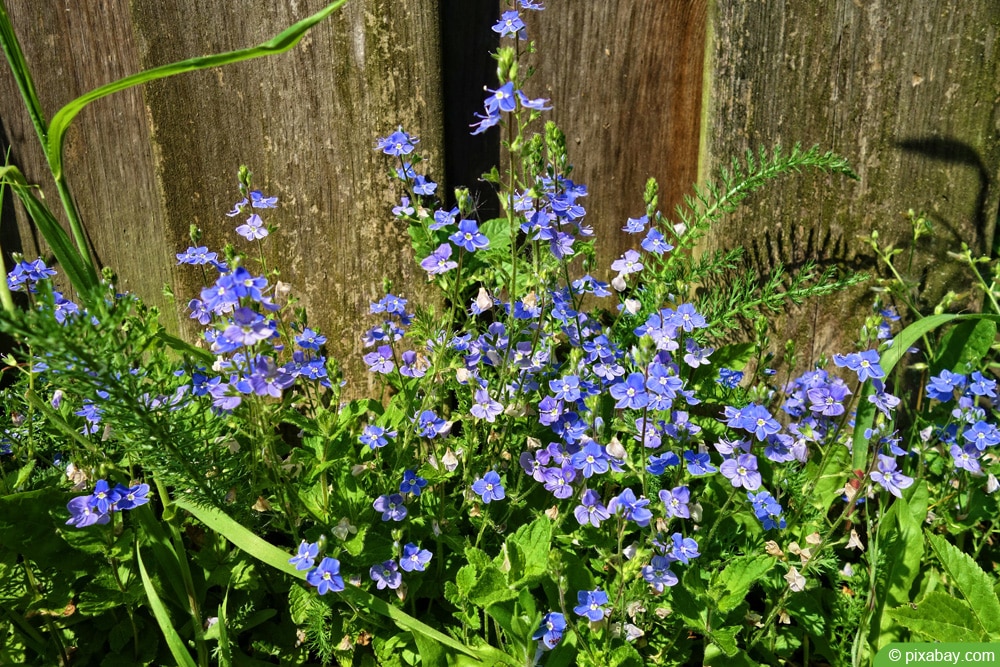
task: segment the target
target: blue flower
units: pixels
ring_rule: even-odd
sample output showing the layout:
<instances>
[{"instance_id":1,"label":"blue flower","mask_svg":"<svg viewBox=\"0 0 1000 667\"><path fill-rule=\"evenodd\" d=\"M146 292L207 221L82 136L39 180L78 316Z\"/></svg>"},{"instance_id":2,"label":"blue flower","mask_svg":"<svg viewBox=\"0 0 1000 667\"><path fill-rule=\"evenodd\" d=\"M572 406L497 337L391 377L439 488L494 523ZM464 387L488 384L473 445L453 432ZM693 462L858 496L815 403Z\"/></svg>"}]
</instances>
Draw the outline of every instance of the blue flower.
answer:
<instances>
[{"instance_id":1,"label":"blue flower","mask_svg":"<svg viewBox=\"0 0 1000 667\"><path fill-rule=\"evenodd\" d=\"M687 486L681 486L670 490L663 489L659 491L658 496L660 500L664 503L668 516L682 518L690 518L689 501L690 503L690 492Z\"/></svg>"},{"instance_id":2,"label":"blue flower","mask_svg":"<svg viewBox=\"0 0 1000 667\"><path fill-rule=\"evenodd\" d=\"M1000 430L995 426L986 422L979 420L970 428L963 432L963 437L975 446L979 451L983 451L987 446L992 446L1000 444Z\"/></svg>"},{"instance_id":3,"label":"blue flower","mask_svg":"<svg viewBox=\"0 0 1000 667\"><path fill-rule=\"evenodd\" d=\"M489 247L489 239L479 231L478 224L473 220L463 219L458 222L458 230L448 238L451 242L465 249L466 251L471 252Z\"/></svg>"},{"instance_id":4,"label":"blue flower","mask_svg":"<svg viewBox=\"0 0 1000 667\"><path fill-rule=\"evenodd\" d=\"M110 487L109 483L106 480L102 479L96 482L94 491L91 496L91 507L99 514L107 514L114 509L114 505L118 500L120 496L117 490Z\"/></svg>"},{"instance_id":5,"label":"blue flower","mask_svg":"<svg viewBox=\"0 0 1000 667\"><path fill-rule=\"evenodd\" d=\"M404 503L404 499L402 495L398 494L387 494L379 496L373 503L373 508L382 513L382 521L403 521L407 515L407 510Z\"/></svg>"},{"instance_id":6,"label":"blue flower","mask_svg":"<svg viewBox=\"0 0 1000 667\"><path fill-rule=\"evenodd\" d=\"M92 506L92 495L74 497L67 505L67 509L71 515L66 524L79 528L83 528L97 524L107 524L110 520L110 513L100 513Z\"/></svg>"},{"instance_id":7,"label":"blue flower","mask_svg":"<svg viewBox=\"0 0 1000 667\"><path fill-rule=\"evenodd\" d=\"M300 571L309 569L313 567L315 559L318 555L319 551L318 543L307 543L304 539L299 546L297 554L289 559L289 563L295 565L296 569Z\"/></svg>"},{"instance_id":8,"label":"blue flower","mask_svg":"<svg viewBox=\"0 0 1000 667\"><path fill-rule=\"evenodd\" d=\"M615 407L620 409L625 408L640 409L649 404L649 397L645 390L646 380L642 373L635 372L630 374L624 381L611 386L610 391L611 396L617 400Z\"/></svg>"},{"instance_id":9,"label":"blue flower","mask_svg":"<svg viewBox=\"0 0 1000 667\"><path fill-rule=\"evenodd\" d=\"M387 137L378 139L376 143L376 150L380 150L387 155L398 156L410 154L415 149L415 145L420 140L405 133L400 126L398 130Z\"/></svg>"},{"instance_id":10,"label":"blue flower","mask_svg":"<svg viewBox=\"0 0 1000 667\"><path fill-rule=\"evenodd\" d=\"M929 397L942 402L946 402L952 400L956 389L961 389L965 386L966 380L964 375L953 373L945 369L937 376L932 376L929 380L926 390Z\"/></svg>"},{"instance_id":11,"label":"blue flower","mask_svg":"<svg viewBox=\"0 0 1000 667\"><path fill-rule=\"evenodd\" d=\"M913 484L913 478L904 475L896 469L897 463L892 457L886 456L879 454L878 470L871 473L872 480L878 483L895 496L901 498L901 490L907 488Z\"/></svg>"},{"instance_id":12,"label":"blue flower","mask_svg":"<svg viewBox=\"0 0 1000 667\"><path fill-rule=\"evenodd\" d=\"M980 371L974 371L971 375L971 381L968 388L969 392L977 396L984 396L992 398L996 398L997 395L995 390L997 385L997 381L984 377Z\"/></svg>"},{"instance_id":13,"label":"blue flower","mask_svg":"<svg viewBox=\"0 0 1000 667\"><path fill-rule=\"evenodd\" d=\"M371 449L381 448L388 444L388 438L394 438L396 435L396 431L388 432L382 427L375 425L367 425L359 438L360 443L367 445Z\"/></svg>"},{"instance_id":14,"label":"blue flower","mask_svg":"<svg viewBox=\"0 0 1000 667\"><path fill-rule=\"evenodd\" d=\"M267 237L269 233L262 220L258 214L254 213L248 218L244 224L236 228L236 232L248 240L258 240Z\"/></svg>"},{"instance_id":15,"label":"blue flower","mask_svg":"<svg viewBox=\"0 0 1000 667\"><path fill-rule=\"evenodd\" d=\"M321 561L320 565L309 572L306 577L306 581L311 585L317 588L318 594L323 595L331 591L336 592L343 591L345 587L343 579L339 574L340 564L338 560L326 557Z\"/></svg>"},{"instance_id":16,"label":"blue flower","mask_svg":"<svg viewBox=\"0 0 1000 667\"><path fill-rule=\"evenodd\" d=\"M690 560L699 556L698 545L694 539L685 537L680 533L674 533L671 537L671 542L667 556L670 560L679 561L685 564L689 564Z\"/></svg>"},{"instance_id":17,"label":"blue flower","mask_svg":"<svg viewBox=\"0 0 1000 667\"><path fill-rule=\"evenodd\" d=\"M316 332L309 328L305 328L300 334L294 337L295 343L304 349L319 351L320 347L327 341L326 337Z\"/></svg>"},{"instance_id":18,"label":"blue flower","mask_svg":"<svg viewBox=\"0 0 1000 667\"><path fill-rule=\"evenodd\" d=\"M661 455L651 455L648 459L647 471L654 475L661 475L665 472L667 467L679 465L680 460L674 452L667 452ZM707 462L709 456L706 452L704 456ZM690 464L687 469L691 472L692 468ZM708 474L704 472L697 474ZM713 468L710 472L714 472Z\"/></svg>"},{"instance_id":19,"label":"blue flower","mask_svg":"<svg viewBox=\"0 0 1000 667\"><path fill-rule=\"evenodd\" d=\"M204 265L216 260L218 256L216 252L209 252L207 247L203 246L199 247L190 247L183 253L178 253L176 256L179 264Z\"/></svg>"},{"instance_id":20,"label":"blue flower","mask_svg":"<svg viewBox=\"0 0 1000 667\"><path fill-rule=\"evenodd\" d=\"M608 457L603 446L592 440L591 440L578 452L571 456L571 461L574 468L582 471L583 476L588 479L595 474L602 474L608 472L610 464Z\"/></svg>"},{"instance_id":21,"label":"blue flower","mask_svg":"<svg viewBox=\"0 0 1000 667\"><path fill-rule=\"evenodd\" d=\"M499 22L492 27L493 31L499 33L500 37L509 36L516 36L523 40L527 38L526 33L525 25L522 19L520 19L518 12L511 10L503 13Z\"/></svg>"},{"instance_id":22,"label":"blue flower","mask_svg":"<svg viewBox=\"0 0 1000 667\"><path fill-rule=\"evenodd\" d=\"M833 355L833 359L835 364L840 367L846 367L856 372L860 383L870 378L881 379L885 377L884 372L880 365L879 353L875 350L867 350L862 352L845 355Z\"/></svg>"},{"instance_id":23,"label":"blue flower","mask_svg":"<svg viewBox=\"0 0 1000 667\"><path fill-rule=\"evenodd\" d=\"M578 606L574 607L574 612L579 615L587 618L592 622L598 622L604 619L605 615L604 605L608 604L609 600L607 593L599 589L592 591L578 591Z\"/></svg>"},{"instance_id":24,"label":"blue flower","mask_svg":"<svg viewBox=\"0 0 1000 667\"><path fill-rule=\"evenodd\" d=\"M618 272L619 276L623 276L639 272L645 267L640 260L640 254L633 249L628 249L619 259L614 261L611 265L611 269Z\"/></svg>"},{"instance_id":25,"label":"blue flower","mask_svg":"<svg viewBox=\"0 0 1000 667\"><path fill-rule=\"evenodd\" d=\"M650 501L646 498L641 498L637 499L634 493L630 488L626 488L617 496L611 499L608 505L608 512L616 514L621 513L625 519L634 521L638 526L643 527L647 526L652 518L652 513L647 507Z\"/></svg>"},{"instance_id":26,"label":"blue flower","mask_svg":"<svg viewBox=\"0 0 1000 667\"><path fill-rule=\"evenodd\" d=\"M470 409L470 413L478 419L484 419L488 422L493 423L498 415L502 413L503 407L500 403L492 399L486 389L480 388L474 393L475 402Z\"/></svg>"},{"instance_id":27,"label":"blue flower","mask_svg":"<svg viewBox=\"0 0 1000 667\"><path fill-rule=\"evenodd\" d=\"M486 89L491 95L486 98L485 106L486 112L492 115L499 112L513 112L516 108L516 101L514 93L514 83L508 82L496 90Z\"/></svg>"},{"instance_id":28,"label":"blue flower","mask_svg":"<svg viewBox=\"0 0 1000 667\"><path fill-rule=\"evenodd\" d=\"M640 245L647 251L657 255L667 253L675 248L671 244L667 243L661 232L655 228L651 228Z\"/></svg>"},{"instance_id":29,"label":"blue flower","mask_svg":"<svg viewBox=\"0 0 1000 667\"><path fill-rule=\"evenodd\" d=\"M473 483L472 488L475 493L480 496L483 502L488 504L493 501L503 500L505 497L505 491L498 474L494 471L490 471Z\"/></svg>"},{"instance_id":30,"label":"blue flower","mask_svg":"<svg viewBox=\"0 0 1000 667\"><path fill-rule=\"evenodd\" d=\"M979 451L976 446L972 444L968 444L963 447L959 447L956 443L950 446L950 452L954 460L954 464L956 468L961 468L973 473L981 473L981 466L979 460Z\"/></svg>"},{"instance_id":31,"label":"blue flower","mask_svg":"<svg viewBox=\"0 0 1000 667\"><path fill-rule=\"evenodd\" d=\"M370 568L370 576L372 580L376 582L378 590L382 590L386 588L395 589L399 588L402 582L402 576L398 566L395 561L389 560L379 565L375 565Z\"/></svg>"},{"instance_id":32,"label":"blue flower","mask_svg":"<svg viewBox=\"0 0 1000 667\"><path fill-rule=\"evenodd\" d=\"M543 618L540 626L532 636L533 639L540 640L545 648L550 650L554 648L561 639L566 627L566 621L563 614L556 612L548 612Z\"/></svg>"},{"instance_id":33,"label":"blue flower","mask_svg":"<svg viewBox=\"0 0 1000 667\"><path fill-rule=\"evenodd\" d=\"M710 454L706 452L704 453L698 453L691 451L687 451L682 455L687 463L687 469L690 474L696 476L710 474L718 471L710 463Z\"/></svg>"},{"instance_id":34,"label":"blue flower","mask_svg":"<svg viewBox=\"0 0 1000 667\"><path fill-rule=\"evenodd\" d=\"M734 487L743 487L750 491L758 489L762 482L755 455L749 454L741 454L735 458L728 459L721 464L720 469L721 474L727 478Z\"/></svg>"},{"instance_id":35,"label":"blue flower","mask_svg":"<svg viewBox=\"0 0 1000 667\"><path fill-rule=\"evenodd\" d=\"M419 496L422 490L428 483L426 479L420 476L413 470L404 470L403 479L400 485L400 494L412 493L415 496Z\"/></svg>"},{"instance_id":36,"label":"blue flower","mask_svg":"<svg viewBox=\"0 0 1000 667\"><path fill-rule=\"evenodd\" d=\"M412 543L408 543L403 548L402 554L399 564L402 569L407 572L418 571L424 571L427 565L432 558L432 554L429 550L423 549Z\"/></svg>"},{"instance_id":37,"label":"blue flower","mask_svg":"<svg viewBox=\"0 0 1000 667\"><path fill-rule=\"evenodd\" d=\"M128 487L121 485L116 485L115 492L118 497L116 504L117 510L130 510L148 503L149 501L148 494L150 489L149 485L144 483Z\"/></svg>"},{"instance_id":38,"label":"blue flower","mask_svg":"<svg viewBox=\"0 0 1000 667\"><path fill-rule=\"evenodd\" d=\"M445 420L439 417L432 410L425 410L419 415L417 426L417 431L420 436L430 438L434 438L448 430L448 425Z\"/></svg>"},{"instance_id":39,"label":"blue flower","mask_svg":"<svg viewBox=\"0 0 1000 667\"><path fill-rule=\"evenodd\" d=\"M586 490L583 494L581 500L581 504L574 509L574 515L580 525L584 525L588 523L596 527L603 521L611 517L606 507L602 504L599 494L593 490Z\"/></svg>"},{"instance_id":40,"label":"blue flower","mask_svg":"<svg viewBox=\"0 0 1000 667\"><path fill-rule=\"evenodd\" d=\"M649 565L643 566L641 573L643 577L657 592L662 593L666 587L671 587L677 584L679 581L678 577L670 570L670 560L664 556L653 556Z\"/></svg>"},{"instance_id":41,"label":"blue flower","mask_svg":"<svg viewBox=\"0 0 1000 667\"><path fill-rule=\"evenodd\" d=\"M382 374L387 374L393 372L395 365L393 358L392 348L388 345L380 345L376 351L364 355L363 360L368 366L369 371Z\"/></svg>"},{"instance_id":42,"label":"blue flower","mask_svg":"<svg viewBox=\"0 0 1000 667\"><path fill-rule=\"evenodd\" d=\"M437 183L429 180L423 175L417 175L414 180L413 189L415 194L428 196L433 195L437 187Z\"/></svg>"},{"instance_id":43,"label":"blue flower","mask_svg":"<svg viewBox=\"0 0 1000 667\"><path fill-rule=\"evenodd\" d=\"M744 376L743 372L730 369L724 367L719 369L719 377L716 382L728 388L733 388L737 387Z\"/></svg>"},{"instance_id":44,"label":"blue flower","mask_svg":"<svg viewBox=\"0 0 1000 667\"><path fill-rule=\"evenodd\" d=\"M628 218L626 224L622 229L622 231L632 234L642 233L649 221L647 214L637 218Z\"/></svg>"}]
</instances>

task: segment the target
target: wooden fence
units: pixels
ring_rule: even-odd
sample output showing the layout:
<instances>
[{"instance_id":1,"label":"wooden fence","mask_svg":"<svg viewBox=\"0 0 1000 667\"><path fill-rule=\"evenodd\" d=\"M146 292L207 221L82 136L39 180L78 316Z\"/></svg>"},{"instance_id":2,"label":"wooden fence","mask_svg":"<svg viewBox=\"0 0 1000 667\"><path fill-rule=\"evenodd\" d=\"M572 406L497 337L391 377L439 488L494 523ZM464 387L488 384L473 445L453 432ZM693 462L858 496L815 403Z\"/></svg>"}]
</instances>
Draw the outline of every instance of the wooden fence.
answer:
<instances>
[{"instance_id":1,"label":"wooden fence","mask_svg":"<svg viewBox=\"0 0 1000 667\"><path fill-rule=\"evenodd\" d=\"M551 98L569 143L576 176L591 187L586 205L605 266L633 242L618 231L627 217L642 213L642 185L651 174L661 180L663 210L670 210L696 179L707 177L750 147L816 143L848 156L861 178L860 183L813 175L794 177L758 196L716 232L708 245L746 244L758 266L814 259L872 265L857 236L875 227L897 242L908 233L900 213L911 207L931 213L942 233L922 267L937 294L949 284L942 254L963 239L981 252L991 253L1000 197L1000 3L994 0L880 2L876 0L547 0L545 12L529 15L528 30L540 49L529 94ZM384 275L409 297L422 298L424 278L412 259L407 238L390 213L396 195L373 141L401 125L419 136L430 169L445 189L469 183L498 155L497 136L470 138L466 132L496 69L488 56L500 3L462 0L354 0L285 55L168 79L104 99L82 113L67 139L67 171L97 257L118 271L122 286L161 306L166 326L186 330L185 302L200 288L201 274L192 267L174 265L174 254L186 248L189 225L202 227L205 244L216 248L235 239L227 212L236 199L236 168L247 163L261 188L282 204L271 218L282 230L268 244L268 256L331 342L332 352L355 370L369 301L379 295ZM48 114L87 90L138 70L197 55L255 45L323 6L322 0L86 0L6 0ZM7 67L0 67L0 124L14 163L54 198L39 148ZM830 312L840 327L845 309L858 305L841 300L812 306L795 323L800 340L817 349L834 344ZM44 249L9 200L3 209L2 248L34 256ZM176 306L161 296L165 284L178 296Z\"/></svg>"}]
</instances>

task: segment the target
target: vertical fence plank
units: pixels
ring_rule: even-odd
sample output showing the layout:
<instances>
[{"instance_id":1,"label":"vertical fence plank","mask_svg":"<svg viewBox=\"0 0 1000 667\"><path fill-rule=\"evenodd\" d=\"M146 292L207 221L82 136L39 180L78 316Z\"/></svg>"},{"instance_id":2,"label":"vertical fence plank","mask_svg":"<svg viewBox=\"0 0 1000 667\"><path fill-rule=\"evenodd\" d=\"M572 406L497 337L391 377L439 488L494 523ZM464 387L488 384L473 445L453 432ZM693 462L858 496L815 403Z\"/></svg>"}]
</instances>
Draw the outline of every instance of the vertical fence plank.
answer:
<instances>
[{"instance_id":1,"label":"vertical fence plank","mask_svg":"<svg viewBox=\"0 0 1000 667\"><path fill-rule=\"evenodd\" d=\"M79 117L68 151L68 171L100 260L118 269L124 286L157 303L163 283L171 284L180 305L162 304L183 329L188 319L180 310L202 285L202 273L192 266L171 267L174 253L187 248L190 224L203 228L205 243L217 249L229 241L256 257L256 248L232 233L238 221L225 216L237 198L236 175L240 163L249 165L260 188L280 198L282 206L267 219L281 229L265 246L265 257L313 316L311 323L329 335L331 352L356 370L360 363L360 333L367 325L368 302L380 294L383 274L401 291L417 297L425 282L414 266L406 232L394 222L390 209L399 199L387 177L390 164L374 150L375 137L387 135L401 124L420 137L432 169L443 173L438 2L434 1L357 0L311 31L296 48L286 54L155 82L135 93L115 95ZM282 3L253 0L236 3L172 2L109 0L89 7L86 21L54 0L9 2L49 114L77 94L125 74L189 57L254 45L323 7L323 0ZM31 166L28 177L41 180L40 158L27 152L31 139L5 74L0 111L19 162ZM32 238L22 222L22 239ZM80 43L63 44L69 34Z\"/></svg>"},{"instance_id":2,"label":"vertical fence plank","mask_svg":"<svg viewBox=\"0 0 1000 667\"><path fill-rule=\"evenodd\" d=\"M749 247L753 266L766 271L779 260L794 267L809 258L828 262L844 257L850 267L873 269L872 254L857 237L878 228L884 241L906 246L910 230L901 213L911 208L928 212L936 224L936 237L922 246L915 275L927 290L926 310L946 289L965 290L945 253L965 240L978 252L991 252L1000 194L997 185L1000 174L1000 39L1000 5L993 0L973 0L961 3L932 3L910 0L893 3L838 0L833 2L714 0L710 15L703 177L750 148L818 144L848 157L860 177L859 182L813 175L792 177L761 193L715 233L713 246L730 246L738 240ZM869 312L873 294L864 291L806 306L785 326L782 337L795 337L813 351L844 351L854 337L860 317Z\"/></svg>"},{"instance_id":3,"label":"vertical fence plank","mask_svg":"<svg viewBox=\"0 0 1000 667\"><path fill-rule=\"evenodd\" d=\"M551 116L566 134L571 163L575 165L574 180L588 185L590 196L581 202L588 211L587 222L593 226L598 239L599 275L610 275L609 262L638 242L620 231L628 218L644 214L642 195L646 180L652 175L660 182L660 209L669 216L696 179L705 29L706 0L690 0L578 2L569 0L547 2L545 12L527 12L528 37L538 43L537 72L528 89L530 96L550 98L554 108Z\"/></svg>"},{"instance_id":4,"label":"vertical fence plank","mask_svg":"<svg viewBox=\"0 0 1000 667\"><path fill-rule=\"evenodd\" d=\"M141 92L134 89L97 101L81 113L66 137L65 156L71 186L92 241L106 236L109 242L98 244L99 259L104 265L122 269L122 289L156 297L171 277L172 245L163 233L165 216L157 190L150 146L150 134ZM139 70L140 64L125 3L83 3L72 6L52 0L32 2L7 2L9 13L33 74L43 109L49 119L60 107L89 90ZM21 168L29 182L39 184L53 213L62 214L58 196L46 167L45 158L7 64L0 65L0 118L3 122L4 142L11 147L11 161ZM23 252L30 260L46 250L19 210L16 224L12 218L15 208L12 201L4 208L4 253ZM138 263L142 271L129 270Z\"/></svg>"}]
</instances>

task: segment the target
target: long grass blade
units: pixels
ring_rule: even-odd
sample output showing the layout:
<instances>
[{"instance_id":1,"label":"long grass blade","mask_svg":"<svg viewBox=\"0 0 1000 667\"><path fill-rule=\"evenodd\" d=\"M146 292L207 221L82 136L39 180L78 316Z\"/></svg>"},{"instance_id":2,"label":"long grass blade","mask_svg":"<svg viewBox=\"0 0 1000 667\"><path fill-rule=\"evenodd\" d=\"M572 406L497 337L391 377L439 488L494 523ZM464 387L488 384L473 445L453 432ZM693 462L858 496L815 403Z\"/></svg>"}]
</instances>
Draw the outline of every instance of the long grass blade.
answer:
<instances>
[{"instance_id":1,"label":"long grass blade","mask_svg":"<svg viewBox=\"0 0 1000 667\"><path fill-rule=\"evenodd\" d=\"M288 553L262 539L240 524L217 509L195 504L182 499L173 499L176 505L192 514L201 522L253 557L276 569L296 578L305 579L306 572L297 570L289 561ZM348 585L339 595L353 605L366 608L391 619L400 628L413 633L419 633L455 651L488 664L518 664L501 651L487 647L468 647L382 600L352 585Z\"/></svg>"},{"instance_id":2,"label":"long grass blade","mask_svg":"<svg viewBox=\"0 0 1000 667\"><path fill-rule=\"evenodd\" d=\"M136 548L136 558L142 581L151 610L152 610L170 651L179 667L197 667L184 642L175 629L172 622L168 611L158 595L143 563L140 551Z\"/></svg>"},{"instance_id":3,"label":"long grass blade","mask_svg":"<svg viewBox=\"0 0 1000 667\"><path fill-rule=\"evenodd\" d=\"M196 71L282 53L291 49L298 43L307 31L319 23L345 4L348 0L336 0L318 12L291 26L273 38L254 47L217 54L192 58L154 68L128 76L95 89L73 100L56 112L49 125L46 150L51 170L57 179L62 177L62 153L65 134L71 122L80 111L92 102L117 92L152 81L191 71Z\"/></svg>"}]
</instances>

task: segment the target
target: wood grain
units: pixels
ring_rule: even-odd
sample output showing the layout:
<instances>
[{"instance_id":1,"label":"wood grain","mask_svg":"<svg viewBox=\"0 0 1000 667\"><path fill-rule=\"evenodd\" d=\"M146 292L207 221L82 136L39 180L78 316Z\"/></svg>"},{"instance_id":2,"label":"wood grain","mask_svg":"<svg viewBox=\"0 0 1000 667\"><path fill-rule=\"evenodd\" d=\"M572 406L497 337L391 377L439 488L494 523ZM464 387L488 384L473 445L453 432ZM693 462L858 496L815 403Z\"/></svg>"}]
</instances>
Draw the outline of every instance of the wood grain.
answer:
<instances>
[{"instance_id":1,"label":"wood grain","mask_svg":"<svg viewBox=\"0 0 1000 667\"><path fill-rule=\"evenodd\" d=\"M927 291L921 307L929 310L946 290L965 291L969 286L945 255L965 240L980 253L991 252L1000 196L997 184L1000 177L1000 4L993 0L971 0L961 3L859 0L811 1L715 0L710 11L710 24L702 178L750 148L818 144L848 157L860 178L859 182L810 174L792 177L752 198L742 211L715 231L713 246L748 245L754 266L766 271L778 261L794 266L809 258L825 262L844 259L851 268L874 269L872 254L858 238L877 228L885 241L905 246L910 230L901 214L909 208L927 211L935 221L936 238L921 245L912 274ZM812 354L845 350L855 336L861 315L868 313L873 294L861 289L851 295L808 306L786 324L781 337L797 337Z\"/></svg>"}]
</instances>

